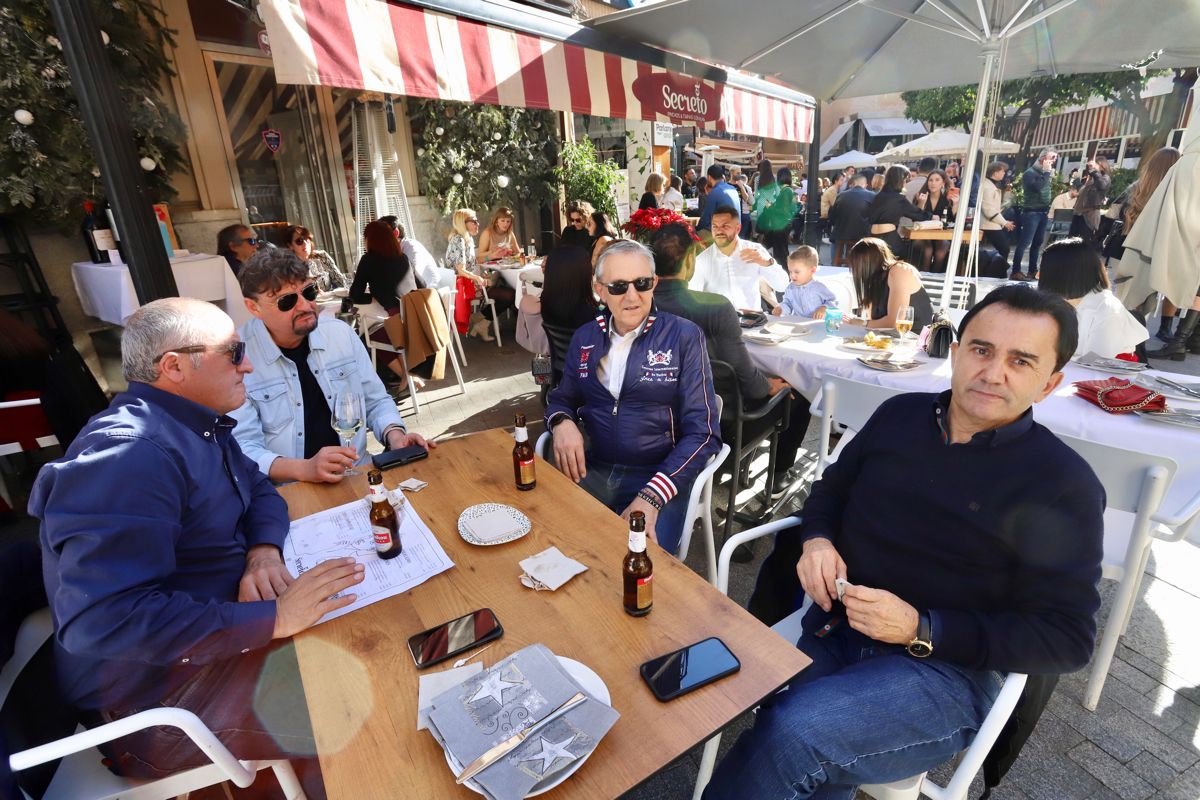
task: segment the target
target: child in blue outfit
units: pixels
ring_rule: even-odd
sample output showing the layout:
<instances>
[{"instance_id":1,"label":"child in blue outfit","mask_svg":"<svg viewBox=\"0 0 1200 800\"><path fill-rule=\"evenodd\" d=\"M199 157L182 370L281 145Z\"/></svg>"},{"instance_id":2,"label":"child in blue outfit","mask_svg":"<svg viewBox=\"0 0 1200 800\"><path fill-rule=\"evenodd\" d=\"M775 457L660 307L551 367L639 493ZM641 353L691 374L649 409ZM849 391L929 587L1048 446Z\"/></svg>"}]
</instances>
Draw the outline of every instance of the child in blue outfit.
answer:
<instances>
[{"instance_id":1,"label":"child in blue outfit","mask_svg":"<svg viewBox=\"0 0 1200 800\"><path fill-rule=\"evenodd\" d=\"M816 319L823 319L827 307L837 307L836 298L832 291L814 278L819 259L818 252L810 246L805 245L798 248L789 255L787 267L791 282L785 291L782 304L772 310L773 315L794 316Z\"/></svg>"}]
</instances>

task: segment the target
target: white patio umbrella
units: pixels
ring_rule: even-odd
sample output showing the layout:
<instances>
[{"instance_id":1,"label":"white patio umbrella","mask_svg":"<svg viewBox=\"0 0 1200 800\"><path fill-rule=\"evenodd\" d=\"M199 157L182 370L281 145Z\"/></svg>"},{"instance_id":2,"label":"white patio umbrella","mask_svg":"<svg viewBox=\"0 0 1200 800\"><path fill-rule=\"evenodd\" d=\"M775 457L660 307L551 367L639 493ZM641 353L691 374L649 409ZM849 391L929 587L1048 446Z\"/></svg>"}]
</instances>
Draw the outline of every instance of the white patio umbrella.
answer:
<instances>
[{"instance_id":1,"label":"white patio umbrella","mask_svg":"<svg viewBox=\"0 0 1200 800\"><path fill-rule=\"evenodd\" d=\"M1108 71L1128 67L1187 67L1200 63L1200 3L1195 0L1140 0L1135 4L1104 0L895 0L755 0L749 25L746 5L725 0L664 0L591 20L592 27L706 60L772 76L825 100L954 85L979 80L977 99L961 190L970 198L989 90L996 79ZM959 207L948 263L957 263L968 204ZM955 270L947 269L945 297L949 297Z\"/></svg>"},{"instance_id":2,"label":"white patio umbrella","mask_svg":"<svg viewBox=\"0 0 1200 800\"><path fill-rule=\"evenodd\" d=\"M822 162L818 166L819 171L832 171L845 169L849 167L861 168L878 166L876 156L860 151L852 150L848 152Z\"/></svg>"},{"instance_id":3,"label":"white patio umbrella","mask_svg":"<svg viewBox=\"0 0 1200 800\"><path fill-rule=\"evenodd\" d=\"M881 153L877 157L880 162L898 162L915 160L926 157L966 156L970 150L973 137L968 133L951 129L937 129L928 135L903 143ZM1020 146L1015 143L979 136L976 145L976 149L983 149L990 153L1000 153L1009 154L1019 152Z\"/></svg>"}]
</instances>

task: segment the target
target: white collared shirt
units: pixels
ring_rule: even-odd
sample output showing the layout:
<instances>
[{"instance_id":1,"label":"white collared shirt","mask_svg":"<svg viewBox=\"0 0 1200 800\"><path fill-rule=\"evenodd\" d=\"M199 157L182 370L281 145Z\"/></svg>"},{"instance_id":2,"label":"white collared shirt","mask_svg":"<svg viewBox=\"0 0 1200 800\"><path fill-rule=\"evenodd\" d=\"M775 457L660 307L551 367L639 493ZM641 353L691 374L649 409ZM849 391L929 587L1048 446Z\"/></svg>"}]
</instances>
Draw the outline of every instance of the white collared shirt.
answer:
<instances>
[{"instance_id":1,"label":"white collared shirt","mask_svg":"<svg viewBox=\"0 0 1200 800\"><path fill-rule=\"evenodd\" d=\"M768 259L772 258L767 250L759 244L738 238L732 252L726 257L714 243L697 256L694 275L689 282L689 288L724 295L738 309L760 309L759 279L765 279L770 287L777 292L785 290L789 282L788 275L783 267L773 262L765 267L741 258L743 250L753 250Z\"/></svg>"},{"instance_id":2,"label":"white collared shirt","mask_svg":"<svg viewBox=\"0 0 1200 800\"><path fill-rule=\"evenodd\" d=\"M608 389L614 399L618 399L622 388L628 359L635 341L645 327L648 316L636 328L624 335L619 334L616 329L615 321L611 321L609 352L599 360L597 377Z\"/></svg>"}]
</instances>

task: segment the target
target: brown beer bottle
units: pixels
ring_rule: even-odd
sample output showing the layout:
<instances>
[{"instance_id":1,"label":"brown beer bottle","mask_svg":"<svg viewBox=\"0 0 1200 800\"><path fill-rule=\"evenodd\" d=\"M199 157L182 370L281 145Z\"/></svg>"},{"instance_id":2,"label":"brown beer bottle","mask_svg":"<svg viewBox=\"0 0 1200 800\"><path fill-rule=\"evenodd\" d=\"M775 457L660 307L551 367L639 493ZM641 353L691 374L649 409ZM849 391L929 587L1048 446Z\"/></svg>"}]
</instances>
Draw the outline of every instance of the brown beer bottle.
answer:
<instances>
[{"instance_id":1,"label":"brown beer bottle","mask_svg":"<svg viewBox=\"0 0 1200 800\"><path fill-rule=\"evenodd\" d=\"M399 555L402 551L397 514L389 501L387 491L383 484L382 472L377 469L371 469L368 474L369 498L371 502L370 519L371 529L377 554L381 559L390 559Z\"/></svg>"},{"instance_id":2,"label":"brown beer bottle","mask_svg":"<svg viewBox=\"0 0 1200 800\"><path fill-rule=\"evenodd\" d=\"M532 490L536 486L535 463L535 453L529 441L525 415L517 412L515 420L515 435L516 443L513 450L513 464L516 488L523 491Z\"/></svg>"},{"instance_id":3,"label":"brown beer bottle","mask_svg":"<svg viewBox=\"0 0 1200 800\"><path fill-rule=\"evenodd\" d=\"M652 589L653 565L646 551L645 513L638 511L630 512L629 524L630 528L628 550L623 563L624 609L628 614L635 616L644 616L651 611L653 603Z\"/></svg>"}]
</instances>

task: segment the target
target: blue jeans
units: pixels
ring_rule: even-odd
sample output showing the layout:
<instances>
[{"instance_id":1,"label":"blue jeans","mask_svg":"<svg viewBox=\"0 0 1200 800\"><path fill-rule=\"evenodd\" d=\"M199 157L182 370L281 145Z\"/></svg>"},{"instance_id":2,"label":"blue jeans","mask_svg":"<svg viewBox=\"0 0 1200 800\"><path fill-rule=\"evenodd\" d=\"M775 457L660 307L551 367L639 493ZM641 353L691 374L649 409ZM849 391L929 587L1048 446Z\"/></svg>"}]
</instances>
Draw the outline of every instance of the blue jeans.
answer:
<instances>
[{"instance_id":1,"label":"blue jeans","mask_svg":"<svg viewBox=\"0 0 1200 800\"><path fill-rule=\"evenodd\" d=\"M582 488L617 514L621 513L635 498L639 490L646 486L650 479L658 470L653 466L633 466L604 464L588 458L586 462L586 477L579 483ZM679 544L691 486L677 483L678 494L662 508L658 515L654 533L661 548L675 555Z\"/></svg>"},{"instance_id":2,"label":"blue jeans","mask_svg":"<svg viewBox=\"0 0 1200 800\"><path fill-rule=\"evenodd\" d=\"M1014 271L1021 271L1022 258L1026 250L1029 249L1029 269L1024 271L1031 275L1037 273L1043 243L1048 220L1048 211L1026 211L1021 214L1019 225L1019 236L1012 264Z\"/></svg>"},{"instance_id":3,"label":"blue jeans","mask_svg":"<svg viewBox=\"0 0 1200 800\"><path fill-rule=\"evenodd\" d=\"M1001 678L997 672L968 670L936 659L917 659L907 655L902 647L877 643L854 631L844 621L824 639L805 634L802 648L814 662L792 682L789 689L766 702L759 710L754 728L742 735L716 770L704 794L704 800L722 800L735 798L852 800L859 784L887 782L907 778L941 764L969 745L1000 690Z\"/></svg>"}]
</instances>

